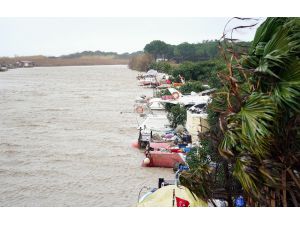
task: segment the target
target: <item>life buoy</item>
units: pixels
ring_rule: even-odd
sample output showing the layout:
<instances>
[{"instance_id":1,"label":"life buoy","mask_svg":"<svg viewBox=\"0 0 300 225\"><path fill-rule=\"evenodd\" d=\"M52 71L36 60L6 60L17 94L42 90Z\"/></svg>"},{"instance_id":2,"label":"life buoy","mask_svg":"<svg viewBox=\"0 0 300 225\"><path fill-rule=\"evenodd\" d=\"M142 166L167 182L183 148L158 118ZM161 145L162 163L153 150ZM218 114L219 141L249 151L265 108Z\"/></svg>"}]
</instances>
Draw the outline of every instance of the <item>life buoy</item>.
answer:
<instances>
[{"instance_id":1,"label":"life buoy","mask_svg":"<svg viewBox=\"0 0 300 225\"><path fill-rule=\"evenodd\" d=\"M172 92L172 95L174 99L178 99L179 97L179 93L178 92L174 92L173 94Z\"/></svg>"},{"instance_id":2,"label":"life buoy","mask_svg":"<svg viewBox=\"0 0 300 225\"><path fill-rule=\"evenodd\" d=\"M140 114L141 114L145 111L144 110L142 106L138 106L137 108L136 106L136 112Z\"/></svg>"},{"instance_id":3,"label":"life buoy","mask_svg":"<svg viewBox=\"0 0 300 225\"><path fill-rule=\"evenodd\" d=\"M143 161L144 166L145 165L149 165L151 161L150 160L147 156Z\"/></svg>"}]
</instances>

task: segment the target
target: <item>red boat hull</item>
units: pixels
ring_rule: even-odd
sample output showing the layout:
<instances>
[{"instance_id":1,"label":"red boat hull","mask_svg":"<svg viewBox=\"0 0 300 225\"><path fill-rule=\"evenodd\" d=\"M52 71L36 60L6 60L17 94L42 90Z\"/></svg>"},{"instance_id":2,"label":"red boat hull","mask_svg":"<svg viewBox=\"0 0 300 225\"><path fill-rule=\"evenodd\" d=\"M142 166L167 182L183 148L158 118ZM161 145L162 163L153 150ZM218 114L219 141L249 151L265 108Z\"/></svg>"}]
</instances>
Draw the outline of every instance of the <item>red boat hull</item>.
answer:
<instances>
[{"instance_id":1,"label":"red boat hull","mask_svg":"<svg viewBox=\"0 0 300 225\"><path fill-rule=\"evenodd\" d=\"M185 163L183 159L180 154L183 154L181 153L174 153L155 151L151 151L149 154L150 163L148 164L146 164L143 162L142 166L149 167L158 167L173 168L176 163Z\"/></svg>"}]
</instances>

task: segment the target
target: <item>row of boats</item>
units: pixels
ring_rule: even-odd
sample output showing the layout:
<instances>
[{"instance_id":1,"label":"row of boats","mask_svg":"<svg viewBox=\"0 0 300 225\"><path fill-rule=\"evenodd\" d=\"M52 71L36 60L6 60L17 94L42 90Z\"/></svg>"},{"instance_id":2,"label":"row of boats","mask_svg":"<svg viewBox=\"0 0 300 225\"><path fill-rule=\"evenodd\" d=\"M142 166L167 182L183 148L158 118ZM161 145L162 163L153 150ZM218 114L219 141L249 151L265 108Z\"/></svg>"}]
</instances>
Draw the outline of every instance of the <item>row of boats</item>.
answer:
<instances>
[{"instance_id":1,"label":"row of boats","mask_svg":"<svg viewBox=\"0 0 300 225\"><path fill-rule=\"evenodd\" d=\"M8 64L7 63L3 64L5 63L0 63L0 72L5 72L9 70L9 69L22 68L27 68L36 66L36 64L34 62L30 61L17 61L17 62L10 64L12 63Z\"/></svg>"},{"instance_id":2,"label":"row of boats","mask_svg":"<svg viewBox=\"0 0 300 225\"><path fill-rule=\"evenodd\" d=\"M189 166L187 160L189 153L195 147L199 146L199 140L193 140L187 128L181 125L174 128L171 127L165 109L165 104L179 104L183 106L192 114L206 114L206 108L211 98L209 94L213 92L213 89L208 89L204 92L196 93L193 92L189 95L184 95L176 88L184 84L183 78L180 83L171 83L169 74L161 74L154 70L151 70L144 74L137 75L138 85L148 88L154 88L153 93L157 93L161 89L168 90L169 95L151 96L142 95L136 98L134 106L135 111L142 120L138 127L138 137L132 146L142 150L145 156L142 162L142 167L156 167L173 168L176 178L172 181L167 181L162 178L159 178L158 187L150 189L143 195L139 194L138 206L171 206L175 207L198 206L206 206L213 205L213 203L204 202L187 188L180 185L179 177L182 171L189 170Z\"/></svg>"}]
</instances>

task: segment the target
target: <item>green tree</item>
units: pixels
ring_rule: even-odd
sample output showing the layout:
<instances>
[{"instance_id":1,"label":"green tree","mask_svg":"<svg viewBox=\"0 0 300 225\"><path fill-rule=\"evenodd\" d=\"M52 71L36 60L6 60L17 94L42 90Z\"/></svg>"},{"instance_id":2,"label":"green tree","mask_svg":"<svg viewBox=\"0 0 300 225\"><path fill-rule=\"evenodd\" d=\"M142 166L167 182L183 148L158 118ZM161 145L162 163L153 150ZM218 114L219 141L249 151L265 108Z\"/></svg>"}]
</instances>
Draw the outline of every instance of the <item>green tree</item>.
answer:
<instances>
[{"instance_id":1,"label":"green tree","mask_svg":"<svg viewBox=\"0 0 300 225\"><path fill-rule=\"evenodd\" d=\"M204 87L202 82L198 81L194 81L192 82L188 82L184 84L184 85L179 88L180 92L182 92L184 94L189 94L193 91L194 92L200 92L205 90L205 87Z\"/></svg>"},{"instance_id":2,"label":"green tree","mask_svg":"<svg viewBox=\"0 0 300 225\"><path fill-rule=\"evenodd\" d=\"M174 50L174 54L182 63L182 61L186 61L188 60L193 61L195 57L196 50L195 45L185 42L176 46Z\"/></svg>"},{"instance_id":3,"label":"green tree","mask_svg":"<svg viewBox=\"0 0 300 225\"><path fill-rule=\"evenodd\" d=\"M159 61L161 62L156 62L150 63L152 64L148 67L151 69L157 70L157 71L162 73L171 74L172 72L172 67L170 63L165 61Z\"/></svg>"},{"instance_id":4,"label":"green tree","mask_svg":"<svg viewBox=\"0 0 300 225\"><path fill-rule=\"evenodd\" d=\"M222 51L228 70L225 74L221 72L223 87L216 93L210 106L213 116L212 116L210 132L206 135L206 139L211 143L211 152L218 152L224 161L219 161L224 167L225 188L228 194L228 200L230 200L231 190L227 187L231 187L235 178L242 187L245 195L249 197L256 206L299 206L300 200L300 100L300 18L268 18L257 30L248 55L239 59L235 53L228 57L229 52ZM197 192L204 198L210 198L209 194L214 191L215 183L208 175L196 171L206 168L200 163L184 176L183 180L192 190L196 187L206 190L207 195ZM198 180L207 181L202 184L192 182L192 175L198 176Z\"/></svg>"},{"instance_id":5,"label":"green tree","mask_svg":"<svg viewBox=\"0 0 300 225\"><path fill-rule=\"evenodd\" d=\"M170 55L170 46L164 42L159 40L155 40L151 42L144 47L144 51L147 53L152 54L155 59L155 61L158 57L162 57L164 59L166 58L169 53Z\"/></svg>"},{"instance_id":6,"label":"green tree","mask_svg":"<svg viewBox=\"0 0 300 225\"><path fill-rule=\"evenodd\" d=\"M186 81L191 80L196 81L200 81L206 84L208 84L212 87L219 87L220 83L217 78L217 73L219 70L223 70L226 66L218 60L213 60L215 61L209 60L211 61L201 61L196 63L190 62L185 62L181 64L177 67L173 69L172 73L175 78L176 81L179 81L179 75L185 76L184 77Z\"/></svg>"},{"instance_id":7,"label":"green tree","mask_svg":"<svg viewBox=\"0 0 300 225\"><path fill-rule=\"evenodd\" d=\"M166 58L170 60L171 59L173 59L175 55L174 56L174 52L175 46L173 45L167 44L167 47Z\"/></svg>"},{"instance_id":8,"label":"green tree","mask_svg":"<svg viewBox=\"0 0 300 225\"><path fill-rule=\"evenodd\" d=\"M218 41L214 40L216 41L207 41L197 44L196 45L196 56L197 60L209 60L215 58L219 56L218 43L219 45Z\"/></svg>"},{"instance_id":9,"label":"green tree","mask_svg":"<svg viewBox=\"0 0 300 225\"><path fill-rule=\"evenodd\" d=\"M179 125L185 125L187 115L186 114L186 109L178 104L176 105L171 107L170 111L167 115L167 117L170 122L171 127L175 128Z\"/></svg>"}]
</instances>

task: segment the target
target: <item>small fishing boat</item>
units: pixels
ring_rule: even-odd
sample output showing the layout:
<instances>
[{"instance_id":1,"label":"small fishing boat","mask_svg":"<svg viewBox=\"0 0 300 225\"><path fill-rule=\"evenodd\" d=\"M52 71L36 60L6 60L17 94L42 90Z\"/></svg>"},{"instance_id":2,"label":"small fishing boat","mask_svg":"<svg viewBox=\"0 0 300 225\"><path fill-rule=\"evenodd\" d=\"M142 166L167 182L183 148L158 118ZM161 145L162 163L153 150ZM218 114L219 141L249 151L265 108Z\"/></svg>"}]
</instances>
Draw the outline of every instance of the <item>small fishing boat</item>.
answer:
<instances>
[{"instance_id":1,"label":"small fishing boat","mask_svg":"<svg viewBox=\"0 0 300 225\"><path fill-rule=\"evenodd\" d=\"M1 66L0 64L0 72L4 72L8 70L9 69L5 66Z\"/></svg>"},{"instance_id":2,"label":"small fishing boat","mask_svg":"<svg viewBox=\"0 0 300 225\"><path fill-rule=\"evenodd\" d=\"M150 87L156 87L160 85L160 84L157 79L158 73L156 70L150 70L144 75L138 75L137 79L139 80L138 83L139 86Z\"/></svg>"},{"instance_id":3,"label":"small fishing boat","mask_svg":"<svg viewBox=\"0 0 300 225\"><path fill-rule=\"evenodd\" d=\"M165 110L165 108L162 102L156 101L152 101L154 102L150 102L149 101L148 106L151 110Z\"/></svg>"},{"instance_id":4,"label":"small fishing boat","mask_svg":"<svg viewBox=\"0 0 300 225\"><path fill-rule=\"evenodd\" d=\"M206 202L200 199L186 187L179 185L180 186L174 185L168 185L162 187L158 189L153 189L145 195L140 198L138 203L137 206L140 207L207 207L208 205Z\"/></svg>"},{"instance_id":5,"label":"small fishing boat","mask_svg":"<svg viewBox=\"0 0 300 225\"><path fill-rule=\"evenodd\" d=\"M161 102L164 102L174 104L180 104L186 106L192 106L196 104L207 104L211 99L211 97L207 95L200 95L194 92L193 92L189 95L184 95L179 91L174 88L168 88L169 92L172 94L173 98L174 99L167 99Z\"/></svg>"},{"instance_id":6,"label":"small fishing boat","mask_svg":"<svg viewBox=\"0 0 300 225\"><path fill-rule=\"evenodd\" d=\"M147 146L152 139L153 135L152 135L154 131L156 135L160 135L164 134L171 129L170 126L169 122L166 115L155 115L149 114L143 122L139 125L138 130L139 128L139 133L138 142L139 148L143 148Z\"/></svg>"},{"instance_id":7,"label":"small fishing boat","mask_svg":"<svg viewBox=\"0 0 300 225\"><path fill-rule=\"evenodd\" d=\"M163 178L159 178L158 184L158 188L153 188L151 189L146 187L149 191L143 195L140 196L145 187L142 188L139 193L137 206L140 207L207 207L208 203L200 199L192 192L187 188L181 185L179 181L179 175L182 170L187 170L189 167L182 167L176 172L174 181L168 181Z\"/></svg>"},{"instance_id":8,"label":"small fishing boat","mask_svg":"<svg viewBox=\"0 0 300 225\"><path fill-rule=\"evenodd\" d=\"M185 163L186 154L184 153L175 152L165 151L161 149L161 150L150 151L146 151L146 154L145 152L146 157L143 161L142 164L142 166L147 167L156 167L173 168L175 171L180 164L184 165Z\"/></svg>"},{"instance_id":9,"label":"small fishing boat","mask_svg":"<svg viewBox=\"0 0 300 225\"><path fill-rule=\"evenodd\" d=\"M163 134L170 130L170 124L166 114L156 115L149 114L146 118L139 126L137 129L141 129L145 131L154 131L158 133L163 133Z\"/></svg>"},{"instance_id":10,"label":"small fishing boat","mask_svg":"<svg viewBox=\"0 0 300 225\"><path fill-rule=\"evenodd\" d=\"M139 83L138 81L139 86L147 86L156 87L160 85L160 84L155 77L146 77L146 78L139 80Z\"/></svg>"}]
</instances>

